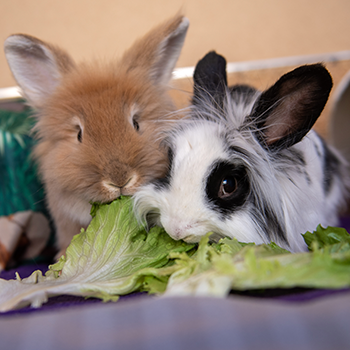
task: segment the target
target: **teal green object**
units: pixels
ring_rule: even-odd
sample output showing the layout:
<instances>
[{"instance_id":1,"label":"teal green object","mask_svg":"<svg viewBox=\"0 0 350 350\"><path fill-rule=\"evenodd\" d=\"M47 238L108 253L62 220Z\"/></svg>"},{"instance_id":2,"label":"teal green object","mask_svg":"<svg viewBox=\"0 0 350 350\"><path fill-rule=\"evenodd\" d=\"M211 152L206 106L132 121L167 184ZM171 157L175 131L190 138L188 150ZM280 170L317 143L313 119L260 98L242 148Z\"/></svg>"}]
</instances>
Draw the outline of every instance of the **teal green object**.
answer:
<instances>
[{"instance_id":1,"label":"teal green object","mask_svg":"<svg viewBox=\"0 0 350 350\"><path fill-rule=\"evenodd\" d=\"M34 160L31 155L32 149L35 144L35 140L31 134L31 130L35 122L30 109L19 112L4 110L0 110L0 216L12 214L19 211L29 210L45 212L44 189L37 173L37 167Z\"/></svg>"}]
</instances>

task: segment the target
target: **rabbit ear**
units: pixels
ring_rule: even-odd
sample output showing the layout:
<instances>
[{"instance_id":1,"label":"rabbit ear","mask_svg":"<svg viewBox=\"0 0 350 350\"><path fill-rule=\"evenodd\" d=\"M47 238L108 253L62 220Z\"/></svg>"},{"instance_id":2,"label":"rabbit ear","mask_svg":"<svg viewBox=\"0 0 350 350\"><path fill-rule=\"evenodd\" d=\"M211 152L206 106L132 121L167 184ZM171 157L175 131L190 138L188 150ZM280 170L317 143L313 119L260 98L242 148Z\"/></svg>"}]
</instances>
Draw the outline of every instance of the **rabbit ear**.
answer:
<instances>
[{"instance_id":1,"label":"rabbit ear","mask_svg":"<svg viewBox=\"0 0 350 350\"><path fill-rule=\"evenodd\" d=\"M252 115L248 119L248 124L253 123L256 130L257 136L263 146L271 150L287 148L302 140L302 139L312 127L320 115L326 103L333 84L331 76L322 64L316 64L302 66L284 75L271 87L263 93L255 104Z\"/></svg>"},{"instance_id":2,"label":"rabbit ear","mask_svg":"<svg viewBox=\"0 0 350 350\"><path fill-rule=\"evenodd\" d=\"M158 84L166 85L172 77L172 73L181 52L189 25L189 20L181 15L176 15L175 17L153 29L143 37L136 41L132 47L124 54L122 61L128 70L137 69L142 69L148 73L153 81Z\"/></svg>"},{"instance_id":3,"label":"rabbit ear","mask_svg":"<svg viewBox=\"0 0 350 350\"><path fill-rule=\"evenodd\" d=\"M203 99L222 106L227 86L226 63L225 58L214 51L211 51L198 62L196 66L193 79L194 79L194 89L193 104L202 104Z\"/></svg>"},{"instance_id":4,"label":"rabbit ear","mask_svg":"<svg viewBox=\"0 0 350 350\"><path fill-rule=\"evenodd\" d=\"M19 85L22 89L25 96L32 105L37 108L41 106L43 102L56 88L60 82L61 77L64 73L69 71L74 65L72 59L63 51L29 35L16 34L7 38L4 45L5 53L9 65L14 77Z\"/></svg>"}]
</instances>

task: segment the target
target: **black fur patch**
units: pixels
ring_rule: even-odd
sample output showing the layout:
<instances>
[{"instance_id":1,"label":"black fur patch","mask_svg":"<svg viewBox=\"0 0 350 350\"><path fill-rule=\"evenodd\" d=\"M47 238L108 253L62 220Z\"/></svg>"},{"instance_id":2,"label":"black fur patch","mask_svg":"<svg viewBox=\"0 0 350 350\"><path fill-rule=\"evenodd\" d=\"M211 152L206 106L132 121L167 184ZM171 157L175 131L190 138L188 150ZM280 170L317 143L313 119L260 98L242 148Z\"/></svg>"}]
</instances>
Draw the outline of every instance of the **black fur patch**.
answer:
<instances>
[{"instance_id":1,"label":"black fur patch","mask_svg":"<svg viewBox=\"0 0 350 350\"><path fill-rule=\"evenodd\" d=\"M290 149L289 152L291 155L290 159L293 160L302 166L306 167L306 162L304 157L302 153L294 149Z\"/></svg>"},{"instance_id":2,"label":"black fur patch","mask_svg":"<svg viewBox=\"0 0 350 350\"><path fill-rule=\"evenodd\" d=\"M274 154L274 159L275 159L280 163L284 163L292 165L296 165L301 167L305 167L306 166L306 162L304 157L302 153L297 150L291 148L289 149L279 153Z\"/></svg>"},{"instance_id":3,"label":"black fur patch","mask_svg":"<svg viewBox=\"0 0 350 350\"><path fill-rule=\"evenodd\" d=\"M212 51L207 54L197 63L193 77L194 83L194 93L192 102L194 106L203 104L203 100L210 102L215 105L222 107L227 85L226 64L225 58L214 51Z\"/></svg>"},{"instance_id":4,"label":"black fur patch","mask_svg":"<svg viewBox=\"0 0 350 350\"><path fill-rule=\"evenodd\" d=\"M230 154L237 154L243 159L249 160L251 156L249 152L246 150L240 147L236 146L230 146L232 147L228 147L227 150Z\"/></svg>"},{"instance_id":5,"label":"black fur patch","mask_svg":"<svg viewBox=\"0 0 350 350\"><path fill-rule=\"evenodd\" d=\"M314 146L317 154L319 158L322 158L322 155L320 150L317 144L315 143L314 142Z\"/></svg>"},{"instance_id":6,"label":"black fur patch","mask_svg":"<svg viewBox=\"0 0 350 350\"><path fill-rule=\"evenodd\" d=\"M170 187L171 177L172 166L173 162L174 154L172 149L170 147L168 150L168 170L166 175L162 178L156 179L154 182L156 189L160 190L164 189L168 189Z\"/></svg>"},{"instance_id":7,"label":"black fur patch","mask_svg":"<svg viewBox=\"0 0 350 350\"><path fill-rule=\"evenodd\" d=\"M270 241L280 243L278 242L283 242L289 246L286 236L285 231L279 222L276 215L272 209L266 203L262 203L262 207L258 203L262 201L257 198L253 198L254 208L251 213L254 220L258 227L262 229L262 234Z\"/></svg>"},{"instance_id":8,"label":"black fur patch","mask_svg":"<svg viewBox=\"0 0 350 350\"><path fill-rule=\"evenodd\" d=\"M292 167L297 173L303 175L309 185L312 181L309 175L306 170L307 163L303 155L300 151L290 148L274 155L275 159L280 163L281 171L285 171L285 169L284 168L293 166ZM297 185L290 177L289 179L293 184Z\"/></svg>"},{"instance_id":9,"label":"black fur patch","mask_svg":"<svg viewBox=\"0 0 350 350\"><path fill-rule=\"evenodd\" d=\"M324 190L325 194L328 194L331 190L334 179L338 174L339 176L339 160L337 157L326 144L322 138L322 142L324 150L323 161L324 183Z\"/></svg>"},{"instance_id":10,"label":"black fur patch","mask_svg":"<svg viewBox=\"0 0 350 350\"><path fill-rule=\"evenodd\" d=\"M254 88L248 85L242 85L234 85L229 87L230 95L231 93L231 98L237 103L242 103L246 105L250 104L255 97L257 92L258 91Z\"/></svg>"},{"instance_id":11,"label":"black fur patch","mask_svg":"<svg viewBox=\"0 0 350 350\"><path fill-rule=\"evenodd\" d=\"M207 180L206 189L206 194L209 201L214 207L214 209L225 216L230 216L236 209L241 207L245 203L250 191L250 184L247 171L244 165L235 165L224 161L220 161L212 166L212 170ZM236 179L237 183L237 189L232 195L226 198L220 198L218 194L222 181L227 177L232 177Z\"/></svg>"}]
</instances>

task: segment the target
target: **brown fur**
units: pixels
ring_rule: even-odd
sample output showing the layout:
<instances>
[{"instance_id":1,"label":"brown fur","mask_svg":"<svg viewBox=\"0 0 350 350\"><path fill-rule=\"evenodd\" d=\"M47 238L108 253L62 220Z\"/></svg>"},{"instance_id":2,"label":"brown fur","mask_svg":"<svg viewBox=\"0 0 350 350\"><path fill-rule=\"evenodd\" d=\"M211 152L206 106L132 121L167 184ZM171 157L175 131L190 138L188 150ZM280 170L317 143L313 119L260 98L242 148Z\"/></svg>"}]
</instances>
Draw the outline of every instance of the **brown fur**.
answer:
<instances>
[{"instance_id":1,"label":"brown fur","mask_svg":"<svg viewBox=\"0 0 350 350\"><path fill-rule=\"evenodd\" d=\"M26 97L36 110L38 115L38 121L35 128L39 141L34 152L46 189L49 208L56 224L59 248L64 250L68 245L73 235L79 232L80 227L86 227L90 220L90 202L109 202L122 195L132 195L138 186L155 178L163 176L167 168L167 153L161 142L161 133L169 127L168 115L176 110L167 92L166 86L180 50L187 27L187 23L182 16L178 15L157 27L135 43L119 61L105 65L98 63L76 65L63 50L26 35L18 37L27 44L26 49L10 40L5 48L11 68ZM29 69L38 69L39 74L28 77L20 63L22 59ZM132 114L136 115L140 130L135 130L132 119ZM57 68L54 77L50 77L53 65ZM34 88L27 82L34 79ZM39 66L42 62L47 63L47 67ZM180 39L176 32L180 26ZM82 128L81 141L78 135ZM172 53L175 46L177 53Z\"/></svg>"},{"instance_id":2,"label":"brown fur","mask_svg":"<svg viewBox=\"0 0 350 350\"><path fill-rule=\"evenodd\" d=\"M158 140L157 131L163 130L167 125L164 121L164 116L173 111L173 106L164 89L154 86L140 76L114 69L109 72L103 69L90 68L86 65L68 77L56 92L48 101L41 111L44 117L39 118L37 128L41 141L35 150L35 154L40 163L45 182L50 181L50 177L54 178L57 185L70 191L75 191L88 200L93 201L107 202L113 199L101 189L101 178L121 187L125 184L133 171L137 168L139 177L136 184L130 188L123 188L121 194L132 194L137 186L153 178L162 176L166 170L166 158ZM136 132L128 119L131 112L131 107L135 102L140 110L140 131ZM84 129L81 145L77 140L77 126L71 116L78 117ZM51 159L54 150L59 151L60 160ZM59 169L51 163L55 161L62 165Z\"/></svg>"}]
</instances>

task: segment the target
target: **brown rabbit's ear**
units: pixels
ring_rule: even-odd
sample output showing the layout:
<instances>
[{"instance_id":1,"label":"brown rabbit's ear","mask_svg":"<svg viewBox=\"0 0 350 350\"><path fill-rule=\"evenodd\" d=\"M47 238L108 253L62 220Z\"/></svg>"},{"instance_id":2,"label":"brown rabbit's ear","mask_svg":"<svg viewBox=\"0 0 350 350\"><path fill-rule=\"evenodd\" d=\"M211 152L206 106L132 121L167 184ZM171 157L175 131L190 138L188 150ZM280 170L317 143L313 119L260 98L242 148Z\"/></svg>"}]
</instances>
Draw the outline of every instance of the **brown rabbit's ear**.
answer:
<instances>
[{"instance_id":1,"label":"brown rabbit's ear","mask_svg":"<svg viewBox=\"0 0 350 350\"><path fill-rule=\"evenodd\" d=\"M126 66L128 70L136 69L140 68L149 73L152 80L158 84L167 84L172 77L172 73L181 51L189 25L189 20L181 15L176 16L154 28L144 36L135 42L133 46L123 55L122 63Z\"/></svg>"},{"instance_id":2,"label":"brown rabbit's ear","mask_svg":"<svg viewBox=\"0 0 350 350\"><path fill-rule=\"evenodd\" d=\"M59 84L61 78L64 73L69 71L74 65L72 59L62 50L29 35L17 34L7 38L4 45L5 53L8 63L15 79L23 91L24 95L32 105L33 107L38 108L42 105L45 100L56 88Z\"/></svg>"}]
</instances>

